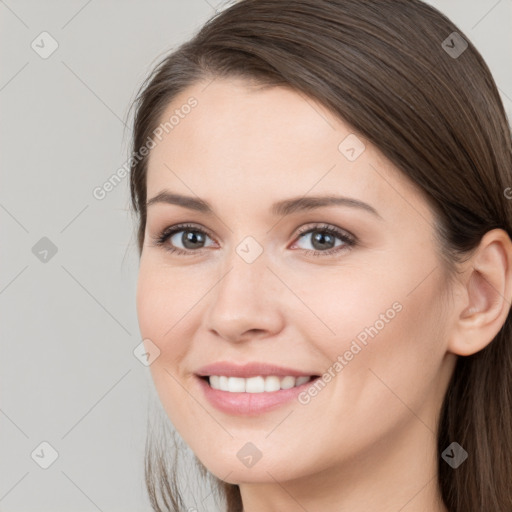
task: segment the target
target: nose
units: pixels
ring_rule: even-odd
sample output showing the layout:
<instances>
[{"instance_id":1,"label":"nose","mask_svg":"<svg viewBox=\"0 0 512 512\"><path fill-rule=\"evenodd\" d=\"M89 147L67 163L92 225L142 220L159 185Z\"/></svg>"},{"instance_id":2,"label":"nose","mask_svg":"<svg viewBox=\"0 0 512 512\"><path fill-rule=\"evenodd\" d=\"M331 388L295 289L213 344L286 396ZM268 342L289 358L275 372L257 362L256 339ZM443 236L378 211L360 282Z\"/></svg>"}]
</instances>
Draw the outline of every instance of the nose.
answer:
<instances>
[{"instance_id":1,"label":"nose","mask_svg":"<svg viewBox=\"0 0 512 512\"><path fill-rule=\"evenodd\" d=\"M255 261L248 262L235 251L229 257L224 269L212 291L208 306L208 310L204 317L208 331L231 342L239 342L256 338L262 338L276 335L283 328L284 320L283 311L280 304L284 287L267 265L268 261L263 252Z\"/></svg>"}]
</instances>

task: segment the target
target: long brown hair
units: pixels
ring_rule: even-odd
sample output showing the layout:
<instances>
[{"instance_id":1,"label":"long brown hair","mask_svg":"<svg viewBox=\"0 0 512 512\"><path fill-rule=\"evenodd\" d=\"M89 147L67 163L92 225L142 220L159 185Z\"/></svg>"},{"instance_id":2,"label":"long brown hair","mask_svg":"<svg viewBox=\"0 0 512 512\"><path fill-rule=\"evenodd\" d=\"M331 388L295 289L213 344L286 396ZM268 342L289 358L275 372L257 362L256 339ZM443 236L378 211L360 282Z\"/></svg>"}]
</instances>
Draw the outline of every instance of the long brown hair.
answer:
<instances>
[{"instance_id":1,"label":"long brown hair","mask_svg":"<svg viewBox=\"0 0 512 512\"><path fill-rule=\"evenodd\" d=\"M320 102L372 143L426 195L436 219L436 233L450 276L456 271L456 264L477 247L485 232L500 227L512 236L512 207L504 192L512 183L512 148L510 127L495 82L481 55L461 30L437 10L418 0L242 0L211 18L193 38L162 59L143 84L136 99L132 150L134 154L152 137L163 112L176 95L200 80L218 77L242 77L265 86L284 85ZM438 481L444 503L450 512L512 512L512 336L510 313L499 333L485 349L458 360L444 400L438 426ZM152 454L149 446L146 455L146 483L154 511L185 511L176 478L176 466ZM142 251L146 219L146 183L147 157L132 159L130 182L132 205L138 219L138 249ZM225 500L227 512L242 511L239 487L212 478ZM469 453L469 458L454 471L439 455L455 440ZM197 460L203 476L207 470Z\"/></svg>"}]
</instances>

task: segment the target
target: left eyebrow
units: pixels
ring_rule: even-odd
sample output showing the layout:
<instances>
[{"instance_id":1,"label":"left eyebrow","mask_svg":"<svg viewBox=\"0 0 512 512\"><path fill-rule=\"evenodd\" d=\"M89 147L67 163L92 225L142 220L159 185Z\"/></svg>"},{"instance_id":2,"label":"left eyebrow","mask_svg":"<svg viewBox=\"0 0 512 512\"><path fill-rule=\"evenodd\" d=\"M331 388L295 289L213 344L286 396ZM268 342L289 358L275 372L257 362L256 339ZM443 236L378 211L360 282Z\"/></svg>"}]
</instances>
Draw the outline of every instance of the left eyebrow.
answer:
<instances>
[{"instance_id":1,"label":"left eyebrow","mask_svg":"<svg viewBox=\"0 0 512 512\"><path fill-rule=\"evenodd\" d=\"M357 199L341 196L328 195L326 196L312 196L291 198L274 203L271 208L271 213L276 216L285 216L300 211L312 210L328 206L343 206L357 208L370 213L382 220L382 216L370 205ZM145 203L147 208L152 205L158 203L173 204L209 215L213 215L213 209L208 202L199 198L169 192L164 190Z\"/></svg>"},{"instance_id":2,"label":"left eyebrow","mask_svg":"<svg viewBox=\"0 0 512 512\"><path fill-rule=\"evenodd\" d=\"M272 213L277 216L285 216L295 212L315 209L328 206L343 206L357 208L361 209L374 215L383 220L377 210L370 205L357 199L341 196L327 195L329 196L313 196L292 198L274 203L272 207Z\"/></svg>"}]
</instances>

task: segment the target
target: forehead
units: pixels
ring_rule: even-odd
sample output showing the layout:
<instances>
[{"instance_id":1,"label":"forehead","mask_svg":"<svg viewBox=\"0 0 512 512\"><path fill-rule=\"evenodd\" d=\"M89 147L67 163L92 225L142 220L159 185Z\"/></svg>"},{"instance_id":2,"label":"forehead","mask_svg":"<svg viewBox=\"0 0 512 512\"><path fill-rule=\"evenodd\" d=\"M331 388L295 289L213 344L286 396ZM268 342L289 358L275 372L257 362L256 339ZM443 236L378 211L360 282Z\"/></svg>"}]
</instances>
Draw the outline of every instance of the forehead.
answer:
<instances>
[{"instance_id":1,"label":"forehead","mask_svg":"<svg viewBox=\"0 0 512 512\"><path fill-rule=\"evenodd\" d=\"M184 157L190 165L195 159L204 161L207 157L214 165L219 157L223 160L222 169L240 169L241 157L246 168L252 163L251 168L270 160L278 163L286 161L293 165L298 159L305 164L316 159L319 150L329 150L330 156L337 157L337 140L342 133L349 130L339 124L327 110L310 99L288 88L276 87L262 89L254 87L239 79L216 79L212 82L197 84L183 92L173 100L161 117L164 122L183 109L190 98L195 98L198 104L164 135L165 144L160 144L152 153L152 158L172 147L175 161ZM305 155L309 159L304 162ZM186 146L181 145L186 141Z\"/></svg>"},{"instance_id":2,"label":"forehead","mask_svg":"<svg viewBox=\"0 0 512 512\"><path fill-rule=\"evenodd\" d=\"M257 88L240 79L217 79L196 84L175 97L160 119L161 124L171 120L162 136L150 153L147 181L148 199L166 189L203 198L214 204L226 199L261 208L264 202L271 202L288 197L309 194L332 193L361 198L373 203L376 208L387 208L390 201L399 209L410 208L399 195L420 199L417 189L368 141L354 133L352 128L315 100L287 87ZM346 157L346 142L364 145L364 150L354 161Z\"/></svg>"}]
</instances>

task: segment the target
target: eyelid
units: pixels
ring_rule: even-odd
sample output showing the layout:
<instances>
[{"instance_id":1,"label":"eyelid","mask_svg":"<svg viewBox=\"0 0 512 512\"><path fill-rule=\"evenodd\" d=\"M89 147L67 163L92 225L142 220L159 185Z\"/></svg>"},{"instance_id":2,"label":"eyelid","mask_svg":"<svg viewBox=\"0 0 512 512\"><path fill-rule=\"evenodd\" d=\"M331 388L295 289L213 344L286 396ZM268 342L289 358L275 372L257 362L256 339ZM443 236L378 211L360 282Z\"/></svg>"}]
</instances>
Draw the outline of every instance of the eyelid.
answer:
<instances>
[{"instance_id":1,"label":"eyelid","mask_svg":"<svg viewBox=\"0 0 512 512\"><path fill-rule=\"evenodd\" d=\"M151 238L156 242L162 241L164 238L167 240L174 235L179 232L184 231L194 231L201 232L205 234L216 243L218 243L215 238L209 230L203 226L198 224L185 222L167 226L160 231L154 236ZM195 252L200 252L198 251L192 251Z\"/></svg>"},{"instance_id":2,"label":"eyelid","mask_svg":"<svg viewBox=\"0 0 512 512\"><path fill-rule=\"evenodd\" d=\"M292 246L298 242L302 236L313 231L328 233L343 241L343 247L336 246L330 249L323 251L308 249L303 249L301 250L307 254L322 255L327 256L336 254L343 251L351 249L359 244L358 238L350 232L335 225L323 222L315 222L302 226L298 229L298 233L292 244Z\"/></svg>"},{"instance_id":3,"label":"eyelid","mask_svg":"<svg viewBox=\"0 0 512 512\"><path fill-rule=\"evenodd\" d=\"M333 224L318 221L306 224L294 231L297 233L291 245L295 245L300 239L304 235L312 231L327 232L342 240L344 247L340 248L339 246L323 251L307 249L299 249L303 252L309 254L329 256L329 255L351 249L359 243L358 238L348 231ZM205 234L218 245L218 242L208 229L201 225L193 223L187 222L168 226L153 237L154 245L163 246L174 235L182 231L197 231ZM184 255L195 255L203 253L206 248L200 248L196 250L187 249L164 247L168 252Z\"/></svg>"},{"instance_id":4,"label":"eyelid","mask_svg":"<svg viewBox=\"0 0 512 512\"><path fill-rule=\"evenodd\" d=\"M338 234L344 234L348 238L352 238L355 242L357 239L353 234L345 229L339 227L335 225L324 222L313 222L302 226L296 230L298 236L313 230L317 230L320 231L325 230L329 231L330 230L335 231L340 233Z\"/></svg>"}]
</instances>

